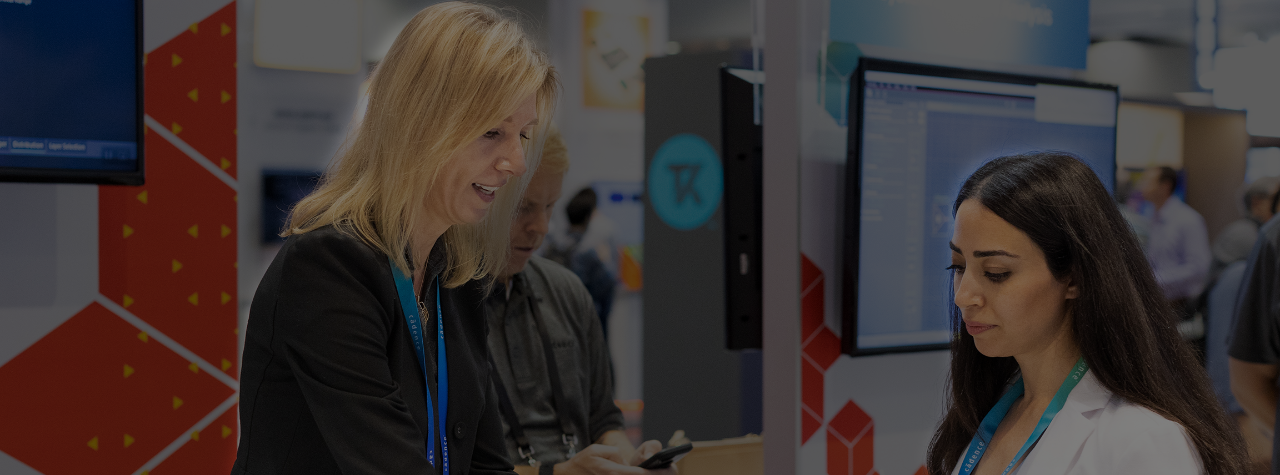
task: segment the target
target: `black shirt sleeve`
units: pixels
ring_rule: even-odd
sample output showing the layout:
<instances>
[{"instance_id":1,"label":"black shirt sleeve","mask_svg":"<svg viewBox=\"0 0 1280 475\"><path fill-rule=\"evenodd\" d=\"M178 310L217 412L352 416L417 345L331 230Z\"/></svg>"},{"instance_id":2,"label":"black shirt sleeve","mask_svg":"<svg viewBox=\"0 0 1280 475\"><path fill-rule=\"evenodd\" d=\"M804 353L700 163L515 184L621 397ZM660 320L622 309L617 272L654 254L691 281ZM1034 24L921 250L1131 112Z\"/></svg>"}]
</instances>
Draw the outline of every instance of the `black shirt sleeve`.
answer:
<instances>
[{"instance_id":1,"label":"black shirt sleeve","mask_svg":"<svg viewBox=\"0 0 1280 475\"><path fill-rule=\"evenodd\" d=\"M585 323L584 327L587 334L583 340L583 349L590 374L588 402L589 408L589 444L598 441L606 432L623 429L623 416L614 401L613 377L611 357L602 330L593 300L587 292L577 292L573 304L577 307L573 310L580 316L579 320Z\"/></svg>"},{"instance_id":2,"label":"black shirt sleeve","mask_svg":"<svg viewBox=\"0 0 1280 475\"><path fill-rule=\"evenodd\" d=\"M389 368L387 345L395 315L379 303L378 290L373 287L389 278L389 268L374 265L380 261L367 246L339 241L353 238L331 234L300 240L288 249L283 266L277 303L277 338L283 338L284 355L314 420L342 473L433 473L425 455L424 437L408 410Z\"/></svg>"},{"instance_id":3,"label":"black shirt sleeve","mask_svg":"<svg viewBox=\"0 0 1280 475\"><path fill-rule=\"evenodd\" d=\"M1237 302L1233 334L1228 355L1242 361L1265 364L1275 364L1280 361L1280 309L1280 253L1276 242L1280 237L1280 223L1274 220L1263 228L1250 254Z\"/></svg>"}]
</instances>

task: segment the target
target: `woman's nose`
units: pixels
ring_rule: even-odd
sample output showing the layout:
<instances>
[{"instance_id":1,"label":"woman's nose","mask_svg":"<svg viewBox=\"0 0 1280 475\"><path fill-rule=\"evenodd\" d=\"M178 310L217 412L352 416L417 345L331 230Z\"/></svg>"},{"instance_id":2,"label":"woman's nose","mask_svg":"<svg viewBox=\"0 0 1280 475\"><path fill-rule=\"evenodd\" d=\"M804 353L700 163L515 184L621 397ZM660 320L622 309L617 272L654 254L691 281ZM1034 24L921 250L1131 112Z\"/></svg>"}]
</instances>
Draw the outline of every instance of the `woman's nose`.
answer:
<instances>
[{"instance_id":1,"label":"woman's nose","mask_svg":"<svg viewBox=\"0 0 1280 475\"><path fill-rule=\"evenodd\" d=\"M521 176L527 171L527 167L524 155L524 145L518 135L510 141L508 147L504 150L500 159L497 165L497 169L515 176Z\"/></svg>"},{"instance_id":2,"label":"woman's nose","mask_svg":"<svg viewBox=\"0 0 1280 475\"><path fill-rule=\"evenodd\" d=\"M954 284L955 288L954 295L954 302L956 306L962 309L973 306L980 306L983 301L976 283L965 275L961 274L954 277Z\"/></svg>"}]
</instances>

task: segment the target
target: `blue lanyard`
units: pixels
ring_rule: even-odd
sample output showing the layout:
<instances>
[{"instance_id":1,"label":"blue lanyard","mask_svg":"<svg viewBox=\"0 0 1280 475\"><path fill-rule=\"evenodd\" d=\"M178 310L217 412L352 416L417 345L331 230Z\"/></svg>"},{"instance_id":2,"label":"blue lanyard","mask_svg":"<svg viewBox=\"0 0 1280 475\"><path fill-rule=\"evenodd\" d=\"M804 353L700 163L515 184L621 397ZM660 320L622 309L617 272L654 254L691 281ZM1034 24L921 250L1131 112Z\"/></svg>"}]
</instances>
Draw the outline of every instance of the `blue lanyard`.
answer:
<instances>
[{"instance_id":1,"label":"blue lanyard","mask_svg":"<svg viewBox=\"0 0 1280 475\"><path fill-rule=\"evenodd\" d=\"M430 389L426 379L429 373L426 366L423 330L411 279L406 275L391 260L390 264L399 296L414 345L417 358L424 375L424 388L426 393L428 417L427 456L430 463L436 465L434 440L437 429L436 418ZM449 475L449 463L446 424L448 397L448 384L447 363L439 282L437 277L435 284L436 290L437 324L437 385L439 400L438 427L442 451L443 475Z\"/></svg>"},{"instance_id":2,"label":"blue lanyard","mask_svg":"<svg viewBox=\"0 0 1280 475\"><path fill-rule=\"evenodd\" d=\"M997 428L1015 401L1026 391L1021 376L1010 389L997 403L984 418L977 433L972 439L958 475L968 475L972 473L991 441ZM1073 368L1042 415L1035 429L1001 475L1007 475L1036 443L1064 405L1068 396L1088 370L1088 366L1081 357Z\"/></svg>"}]
</instances>

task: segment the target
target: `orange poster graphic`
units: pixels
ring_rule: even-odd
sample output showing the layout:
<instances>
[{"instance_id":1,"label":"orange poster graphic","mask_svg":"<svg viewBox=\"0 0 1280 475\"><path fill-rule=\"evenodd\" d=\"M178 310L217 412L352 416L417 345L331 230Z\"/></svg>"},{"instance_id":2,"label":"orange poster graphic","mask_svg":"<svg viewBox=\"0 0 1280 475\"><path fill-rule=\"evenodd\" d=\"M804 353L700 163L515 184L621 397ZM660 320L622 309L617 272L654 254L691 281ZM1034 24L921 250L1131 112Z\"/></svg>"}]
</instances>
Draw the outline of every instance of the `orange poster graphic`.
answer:
<instances>
[{"instance_id":1,"label":"orange poster graphic","mask_svg":"<svg viewBox=\"0 0 1280 475\"><path fill-rule=\"evenodd\" d=\"M649 49L650 38L649 21L648 17L587 10L583 11L583 54L582 63L584 106L589 107L642 111L644 100L643 62L651 53Z\"/></svg>"}]
</instances>

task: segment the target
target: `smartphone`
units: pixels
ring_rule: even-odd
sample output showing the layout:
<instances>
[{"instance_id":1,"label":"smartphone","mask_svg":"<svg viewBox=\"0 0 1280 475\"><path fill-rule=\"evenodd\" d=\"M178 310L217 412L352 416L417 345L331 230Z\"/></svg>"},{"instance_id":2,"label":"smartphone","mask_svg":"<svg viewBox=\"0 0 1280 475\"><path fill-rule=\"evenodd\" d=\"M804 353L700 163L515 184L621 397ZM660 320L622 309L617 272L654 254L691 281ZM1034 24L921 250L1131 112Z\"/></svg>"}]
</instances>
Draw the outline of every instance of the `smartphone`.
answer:
<instances>
[{"instance_id":1,"label":"smartphone","mask_svg":"<svg viewBox=\"0 0 1280 475\"><path fill-rule=\"evenodd\" d=\"M681 457L691 451L694 446L690 443L666 448L653 455L637 466L647 470L655 470L668 468Z\"/></svg>"}]
</instances>

